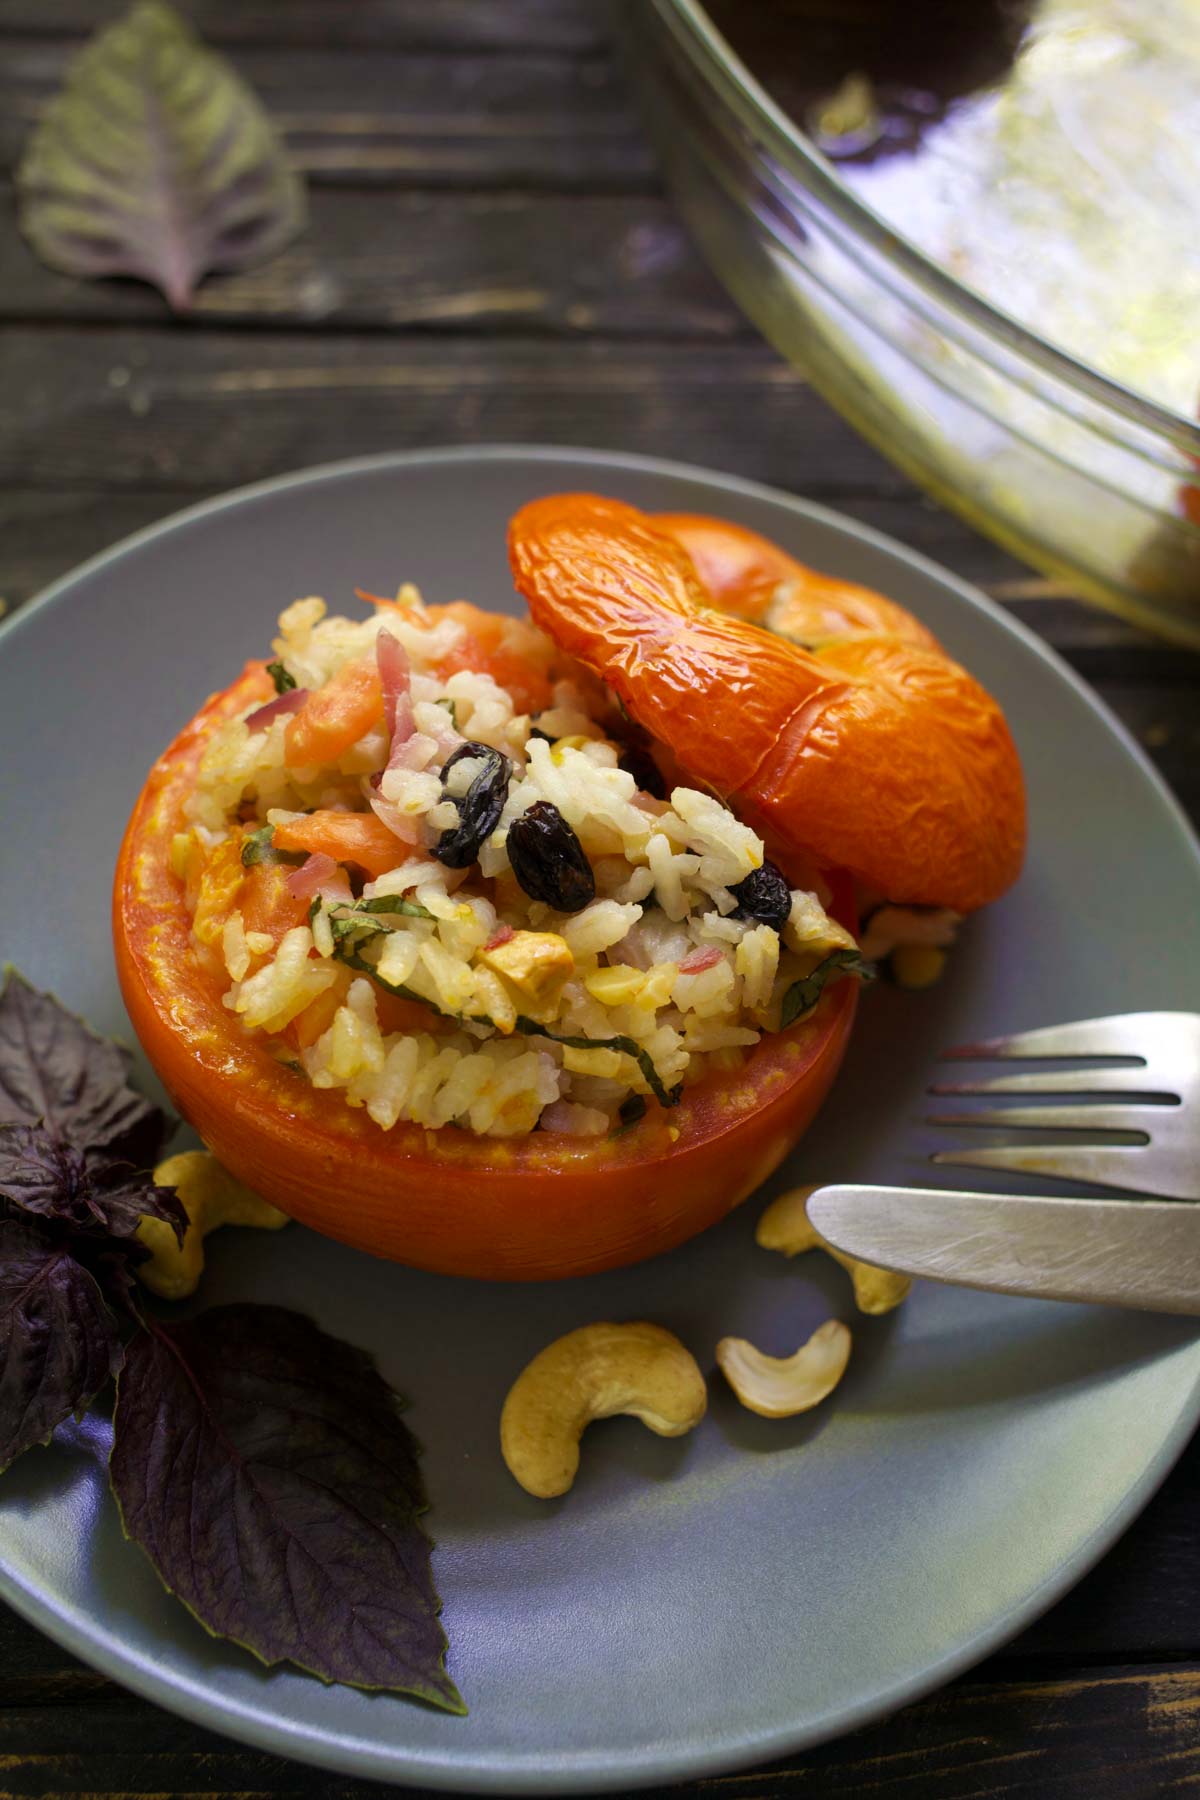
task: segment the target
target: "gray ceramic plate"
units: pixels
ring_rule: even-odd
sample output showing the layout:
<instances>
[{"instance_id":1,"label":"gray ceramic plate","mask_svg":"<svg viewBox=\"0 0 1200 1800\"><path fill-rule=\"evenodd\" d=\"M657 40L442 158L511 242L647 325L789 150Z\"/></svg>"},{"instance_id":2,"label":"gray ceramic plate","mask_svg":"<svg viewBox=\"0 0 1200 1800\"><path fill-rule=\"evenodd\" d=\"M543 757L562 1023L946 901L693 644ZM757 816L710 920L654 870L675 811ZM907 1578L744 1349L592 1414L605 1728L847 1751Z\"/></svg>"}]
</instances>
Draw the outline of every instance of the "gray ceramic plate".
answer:
<instances>
[{"instance_id":1,"label":"gray ceramic plate","mask_svg":"<svg viewBox=\"0 0 1200 1800\"><path fill-rule=\"evenodd\" d=\"M26 1458L0 1481L0 1593L78 1654L149 1697L254 1744L349 1772L449 1788L557 1791L675 1779L793 1751L895 1708L982 1657L1060 1595L1111 1543L1163 1477L1200 1412L1200 1349L1194 1324L925 1288L892 1318L861 1324L849 1374L833 1403L806 1419L771 1423L741 1411L718 1378L704 1425L686 1440L660 1441L628 1419L592 1428L575 1490L553 1505L524 1497L500 1464L496 1426L506 1386L537 1347L589 1318L648 1316L675 1329L710 1369L717 1337L733 1332L785 1353L832 1312L853 1318L843 1273L813 1257L791 1265L752 1246L756 1203L673 1256L597 1279L521 1289L460 1283L383 1265L295 1228L276 1239L229 1233L214 1241L206 1299L260 1297L310 1311L326 1329L366 1344L412 1403L411 1422L425 1444L452 1672L472 1710L465 1720L259 1668L248 1655L210 1640L160 1588L140 1551L124 1543L105 1486L103 1421ZM1032 799L1032 856L1017 890L971 926L945 986L923 996L873 989L837 1090L786 1174L788 1180L927 1180L922 1090L936 1047L975 1035L1112 1010L1200 1004L1200 861L1184 820L1135 746L1047 651L970 590L895 544L784 495L665 463L564 451L517 449L391 457L305 473L200 507L125 543L56 587L0 635L0 766L6 775L0 901L4 955L108 1031L127 1030L110 965L107 896L115 845L147 766L201 699L265 646L280 606L314 591L351 610L353 584L379 590L415 578L431 597L512 606L503 548L506 517L531 494L592 487L656 508L716 511L760 529L816 565L877 586L912 608L1003 699L1025 759Z\"/></svg>"}]
</instances>

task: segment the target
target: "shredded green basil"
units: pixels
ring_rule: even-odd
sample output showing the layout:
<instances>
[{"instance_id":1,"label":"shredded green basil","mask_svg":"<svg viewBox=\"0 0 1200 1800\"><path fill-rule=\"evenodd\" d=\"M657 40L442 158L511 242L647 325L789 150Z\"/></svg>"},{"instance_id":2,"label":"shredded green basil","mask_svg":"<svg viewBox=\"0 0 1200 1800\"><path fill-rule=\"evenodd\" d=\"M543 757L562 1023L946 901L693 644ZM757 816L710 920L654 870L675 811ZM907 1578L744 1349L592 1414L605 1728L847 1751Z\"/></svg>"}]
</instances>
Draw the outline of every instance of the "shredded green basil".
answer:
<instances>
[{"instance_id":1,"label":"shredded green basil","mask_svg":"<svg viewBox=\"0 0 1200 1800\"><path fill-rule=\"evenodd\" d=\"M275 688L276 696L281 695L296 688L297 684L294 678L280 661L267 664L267 673L271 675Z\"/></svg>"},{"instance_id":2,"label":"shredded green basil","mask_svg":"<svg viewBox=\"0 0 1200 1800\"><path fill-rule=\"evenodd\" d=\"M682 1083L672 1089L666 1088L649 1053L632 1038L622 1035L603 1038L558 1034L526 1016L518 1016L515 1027L524 1034L541 1036L566 1046L582 1049L611 1049L632 1057L638 1064L644 1077L661 1105L669 1108L678 1104L682 1090Z\"/></svg>"},{"instance_id":3,"label":"shredded green basil","mask_svg":"<svg viewBox=\"0 0 1200 1800\"><path fill-rule=\"evenodd\" d=\"M334 954L337 959L372 979L380 988L396 997L422 1005L435 1015L452 1020L461 1025L468 1017L477 1023L485 1023L494 1026L494 1022L485 1015L466 1015L444 1011L428 998L403 984L390 982L381 975L376 965L363 956L349 937L345 936L335 943Z\"/></svg>"},{"instance_id":4,"label":"shredded green basil","mask_svg":"<svg viewBox=\"0 0 1200 1800\"><path fill-rule=\"evenodd\" d=\"M400 929L377 915L386 914L431 920L434 916L426 907L392 894L357 901L352 904L335 903L329 912L330 924L335 940L354 934L388 934Z\"/></svg>"},{"instance_id":5,"label":"shredded green basil","mask_svg":"<svg viewBox=\"0 0 1200 1800\"><path fill-rule=\"evenodd\" d=\"M268 864L283 863L295 865L303 864L307 860L306 853L277 850L273 847L274 827L269 823L244 836L241 853L241 861L244 867L252 867L258 864Z\"/></svg>"},{"instance_id":6,"label":"shredded green basil","mask_svg":"<svg viewBox=\"0 0 1200 1800\"><path fill-rule=\"evenodd\" d=\"M864 983L874 980L877 972L874 965L864 960L856 949L833 950L806 976L793 983L785 992L782 1003L780 1028L785 1029L816 1005L825 987L831 982L843 976L854 976Z\"/></svg>"}]
</instances>

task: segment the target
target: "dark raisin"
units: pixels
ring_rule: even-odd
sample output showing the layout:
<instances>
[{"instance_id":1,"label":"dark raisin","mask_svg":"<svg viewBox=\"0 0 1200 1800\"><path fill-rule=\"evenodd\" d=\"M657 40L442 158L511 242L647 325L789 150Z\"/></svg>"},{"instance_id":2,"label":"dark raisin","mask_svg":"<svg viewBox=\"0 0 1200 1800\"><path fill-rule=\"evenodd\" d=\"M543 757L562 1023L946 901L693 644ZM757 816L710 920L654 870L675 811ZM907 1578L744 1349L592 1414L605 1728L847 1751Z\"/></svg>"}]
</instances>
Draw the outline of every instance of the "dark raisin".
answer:
<instances>
[{"instance_id":1,"label":"dark raisin","mask_svg":"<svg viewBox=\"0 0 1200 1800\"><path fill-rule=\"evenodd\" d=\"M445 866L457 869L466 868L476 860L483 842L496 828L508 793L511 771L509 760L491 746L467 741L456 749L443 765L443 798L452 798L459 812L459 824L441 834L432 851L433 856ZM450 796L445 779L457 763L468 758L481 760L484 765L472 780L464 795Z\"/></svg>"},{"instance_id":2,"label":"dark raisin","mask_svg":"<svg viewBox=\"0 0 1200 1800\"><path fill-rule=\"evenodd\" d=\"M618 762L618 767L633 776L639 790L648 793L661 801L667 798L666 785L662 774L649 751L640 745L629 745L623 749Z\"/></svg>"},{"instance_id":3,"label":"dark raisin","mask_svg":"<svg viewBox=\"0 0 1200 1800\"><path fill-rule=\"evenodd\" d=\"M513 873L526 894L562 912L575 913L590 903L596 894L592 869L575 832L552 803L539 800L509 826L506 847Z\"/></svg>"},{"instance_id":4,"label":"dark raisin","mask_svg":"<svg viewBox=\"0 0 1200 1800\"><path fill-rule=\"evenodd\" d=\"M729 890L738 902L732 917L742 920L754 920L768 925L779 933L788 920L791 908L791 895L787 880L777 866L765 859L761 867Z\"/></svg>"}]
</instances>

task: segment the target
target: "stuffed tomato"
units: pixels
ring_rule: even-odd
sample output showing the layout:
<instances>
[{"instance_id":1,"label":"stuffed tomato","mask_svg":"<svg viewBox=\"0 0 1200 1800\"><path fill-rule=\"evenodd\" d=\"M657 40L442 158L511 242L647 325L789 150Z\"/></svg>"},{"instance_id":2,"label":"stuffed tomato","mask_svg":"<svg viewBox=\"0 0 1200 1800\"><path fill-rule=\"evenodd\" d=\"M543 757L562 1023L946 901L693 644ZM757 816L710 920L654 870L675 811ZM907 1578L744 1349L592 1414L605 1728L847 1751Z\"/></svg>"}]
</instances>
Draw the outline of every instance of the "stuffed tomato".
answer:
<instances>
[{"instance_id":1,"label":"stuffed tomato","mask_svg":"<svg viewBox=\"0 0 1200 1800\"><path fill-rule=\"evenodd\" d=\"M411 589L355 620L328 616L321 601L299 601L282 615L272 661L255 663L203 708L151 771L120 849L113 926L121 987L138 1036L181 1112L234 1174L307 1225L375 1254L443 1272L506 1280L563 1276L614 1267L672 1247L720 1218L770 1174L810 1122L837 1071L853 1019L859 975L851 860L830 854L781 809L695 765L696 695L677 679L692 650L629 682L628 622L601 648L588 637L594 540L575 564L560 533L550 587L536 537L547 517L530 508L514 522L514 571L535 616L534 626L458 604L427 608ZM708 722L716 742L749 700L749 730L763 731L754 689L765 633L740 619L718 619L679 541L624 509L648 535L660 581L682 559L695 586L696 627L744 634L735 708Z\"/></svg>"}]
</instances>

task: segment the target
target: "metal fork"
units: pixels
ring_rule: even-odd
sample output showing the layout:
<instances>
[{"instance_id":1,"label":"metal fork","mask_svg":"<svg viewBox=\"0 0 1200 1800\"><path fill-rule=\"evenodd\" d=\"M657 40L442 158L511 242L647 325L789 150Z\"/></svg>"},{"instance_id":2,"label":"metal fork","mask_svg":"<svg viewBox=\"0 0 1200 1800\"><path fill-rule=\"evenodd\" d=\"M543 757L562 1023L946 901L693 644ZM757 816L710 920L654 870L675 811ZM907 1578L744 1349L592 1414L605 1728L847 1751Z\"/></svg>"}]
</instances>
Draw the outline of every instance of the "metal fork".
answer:
<instances>
[{"instance_id":1,"label":"metal fork","mask_svg":"<svg viewBox=\"0 0 1200 1800\"><path fill-rule=\"evenodd\" d=\"M1106 1060L1088 1067L1031 1072L932 1085L929 1092L941 1096L1124 1095L1124 1104L1067 1104L1000 1107L929 1115L930 1124L1076 1134L1075 1142L941 1151L930 1159L939 1164L1033 1174L1177 1200L1200 1199L1200 1013L1163 1011L1121 1014L1058 1025L958 1046L943 1053L943 1060ZM1136 1134L1140 1142L1119 1141Z\"/></svg>"},{"instance_id":2,"label":"metal fork","mask_svg":"<svg viewBox=\"0 0 1200 1800\"><path fill-rule=\"evenodd\" d=\"M1200 1195L1200 1014L1178 1012L1144 1012L1088 1020L962 1045L943 1054L948 1060L1087 1061L1091 1065L935 1084L931 1093L968 1096L1123 1095L1126 1104L1009 1106L934 1115L930 1123L1069 1133L1099 1141L948 1151L933 1155L935 1163L1041 1175L1163 1197L1156 1200L1051 1197L844 1185L819 1188L807 1198L807 1217L826 1244L854 1257L906 1274L1005 1293L1200 1315L1200 1207L1176 1204ZM1111 1141L1121 1135L1139 1137L1138 1143Z\"/></svg>"}]
</instances>

